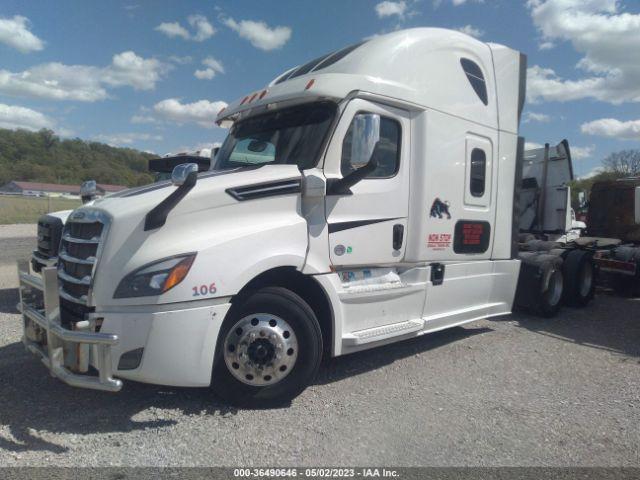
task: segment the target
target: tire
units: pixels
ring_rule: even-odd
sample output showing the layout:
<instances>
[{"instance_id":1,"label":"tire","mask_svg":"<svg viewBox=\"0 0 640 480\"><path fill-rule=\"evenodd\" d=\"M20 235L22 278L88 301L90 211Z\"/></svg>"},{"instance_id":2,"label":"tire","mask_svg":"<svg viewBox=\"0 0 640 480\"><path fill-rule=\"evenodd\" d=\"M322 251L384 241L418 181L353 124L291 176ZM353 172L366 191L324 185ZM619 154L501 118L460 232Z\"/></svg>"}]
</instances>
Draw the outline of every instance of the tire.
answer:
<instances>
[{"instance_id":1,"label":"tire","mask_svg":"<svg viewBox=\"0 0 640 480\"><path fill-rule=\"evenodd\" d=\"M542 264L543 274L541 277L539 295L536 307L537 313L541 316L547 318L554 317L558 312L561 306L564 287L564 281L562 271L561 263L549 261Z\"/></svg>"},{"instance_id":2,"label":"tire","mask_svg":"<svg viewBox=\"0 0 640 480\"><path fill-rule=\"evenodd\" d=\"M563 275L565 282L563 296L563 302L567 305L575 307L584 307L593 299L595 291L596 281L596 269L590 253L582 250L571 250L565 259L563 265Z\"/></svg>"},{"instance_id":3,"label":"tire","mask_svg":"<svg viewBox=\"0 0 640 480\"><path fill-rule=\"evenodd\" d=\"M219 396L232 405L253 408L267 408L285 404L297 396L314 380L321 362L323 348L321 331L315 313L301 297L287 289L279 287L266 287L249 294L238 300L223 323L218 340L212 375L212 388Z\"/></svg>"}]
</instances>

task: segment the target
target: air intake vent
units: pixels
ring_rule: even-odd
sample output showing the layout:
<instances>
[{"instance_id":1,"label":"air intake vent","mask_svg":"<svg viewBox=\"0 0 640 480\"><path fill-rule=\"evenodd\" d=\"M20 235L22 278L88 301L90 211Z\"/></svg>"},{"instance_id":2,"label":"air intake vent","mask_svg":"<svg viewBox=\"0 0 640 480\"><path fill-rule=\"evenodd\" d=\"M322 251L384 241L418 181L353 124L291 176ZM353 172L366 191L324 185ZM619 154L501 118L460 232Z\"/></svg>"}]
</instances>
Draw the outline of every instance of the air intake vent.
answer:
<instances>
[{"instance_id":1,"label":"air intake vent","mask_svg":"<svg viewBox=\"0 0 640 480\"><path fill-rule=\"evenodd\" d=\"M299 193L301 192L301 183L300 179L287 180L257 184L246 186L227 189L226 192L237 200L242 201L256 199L271 196Z\"/></svg>"}]
</instances>

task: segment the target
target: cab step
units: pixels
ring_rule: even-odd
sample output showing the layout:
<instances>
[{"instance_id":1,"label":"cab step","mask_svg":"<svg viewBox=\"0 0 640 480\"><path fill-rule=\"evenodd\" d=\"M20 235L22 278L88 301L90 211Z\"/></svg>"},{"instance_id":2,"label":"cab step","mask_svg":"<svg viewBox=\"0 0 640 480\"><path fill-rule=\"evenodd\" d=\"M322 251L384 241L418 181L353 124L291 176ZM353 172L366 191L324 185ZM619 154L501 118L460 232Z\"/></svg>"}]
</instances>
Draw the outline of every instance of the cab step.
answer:
<instances>
[{"instance_id":1,"label":"cab step","mask_svg":"<svg viewBox=\"0 0 640 480\"><path fill-rule=\"evenodd\" d=\"M342 337L343 346L352 346L365 344L379 341L395 337L406 335L420 331L424 328L425 323L423 319L415 319L402 322L349 333Z\"/></svg>"}]
</instances>

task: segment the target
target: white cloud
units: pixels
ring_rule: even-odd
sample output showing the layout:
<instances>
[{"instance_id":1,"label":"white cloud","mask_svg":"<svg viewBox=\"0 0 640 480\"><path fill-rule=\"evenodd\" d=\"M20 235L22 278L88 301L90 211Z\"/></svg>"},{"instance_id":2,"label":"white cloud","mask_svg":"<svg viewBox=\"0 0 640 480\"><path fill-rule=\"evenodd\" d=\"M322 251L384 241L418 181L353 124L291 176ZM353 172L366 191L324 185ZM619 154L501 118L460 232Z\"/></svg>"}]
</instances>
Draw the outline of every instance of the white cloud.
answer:
<instances>
[{"instance_id":1,"label":"white cloud","mask_svg":"<svg viewBox=\"0 0 640 480\"><path fill-rule=\"evenodd\" d=\"M551 117L549 115L541 113L531 112L525 112L524 116L523 123L535 122L546 123L550 121L551 121Z\"/></svg>"},{"instance_id":2,"label":"white cloud","mask_svg":"<svg viewBox=\"0 0 640 480\"><path fill-rule=\"evenodd\" d=\"M131 123L137 124L152 123L156 123L157 119L154 117L150 115L140 114L136 114L131 117Z\"/></svg>"},{"instance_id":3,"label":"white cloud","mask_svg":"<svg viewBox=\"0 0 640 480\"><path fill-rule=\"evenodd\" d=\"M585 123L581 127L581 131L586 134L604 137L615 138L625 140L631 140L640 141L640 120L624 121L626 122L611 118L606 118Z\"/></svg>"},{"instance_id":4,"label":"white cloud","mask_svg":"<svg viewBox=\"0 0 640 480\"><path fill-rule=\"evenodd\" d=\"M194 76L199 79L213 79L216 75L218 73L224 74L225 72L224 68L221 62L217 60L212 57L207 57L201 62L206 68L199 70L194 71Z\"/></svg>"},{"instance_id":5,"label":"white cloud","mask_svg":"<svg viewBox=\"0 0 640 480\"><path fill-rule=\"evenodd\" d=\"M142 58L130 50L113 56L111 64L105 67L100 67L81 65L67 65L56 62L38 65L21 72L11 72L7 70L0 70L0 94L23 97L40 98L54 100L71 100L91 102L106 99L108 95L107 88L112 87L130 86L137 90L153 90L156 84L171 67L154 58L148 59Z\"/></svg>"},{"instance_id":6,"label":"white cloud","mask_svg":"<svg viewBox=\"0 0 640 480\"><path fill-rule=\"evenodd\" d=\"M187 20L190 25L195 32L192 38L195 41L201 42L213 36L216 32L215 28L211 25L205 16L201 15L190 15Z\"/></svg>"},{"instance_id":7,"label":"white cloud","mask_svg":"<svg viewBox=\"0 0 640 480\"><path fill-rule=\"evenodd\" d=\"M177 153L186 153L198 155L204 157L210 158L212 149L223 145L219 142L207 142L205 143L201 143L195 146L187 147L189 146L183 146L177 149ZM173 155L176 153L171 153L168 155Z\"/></svg>"},{"instance_id":8,"label":"white cloud","mask_svg":"<svg viewBox=\"0 0 640 480\"><path fill-rule=\"evenodd\" d=\"M534 142L525 142L524 150L531 150L540 148L544 147L544 145Z\"/></svg>"},{"instance_id":9,"label":"white cloud","mask_svg":"<svg viewBox=\"0 0 640 480\"><path fill-rule=\"evenodd\" d=\"M0 42L18 50L23 53L42 50L44 47L44 42L32 33L29 29L29 20L25 17L17 15L11 18L0 17Z\"/></svg>"},{"instance_id":10,"label":"white cloud","mask_svg":"<svg viewBox=\"0 0 640 480\"><path fill-rule=\"evenodd\" d=\"M456 7L459 6L463 5L467 3L484 3L484 0L451 0L452 5ZM435 8L439 7L442 4L443 0L433 0L433 4Z\"/></svg>"},{"instance_id":11,"label":"white cloud","mask_svg":"<svg viewBox=\"0 0 640 480\"><path fill-rule=\"evenodd\" d=\"M194 59L190 56L180 56L172 55L168 57L169 61L176 64L183 65L191 63Z\"/></svg>"},{"instance_id":12,"label":"white cloud","mask_svg":"<svg viewBox=\"0 0 640 480\"><path fill-rule=\"evenodd\" d=\"M55 123L52 119L37 111L25 107L8 105L0 103L0 128L11 129L25 129L34 131L46 128L52 129Z\"/></svg>"},{"instance_id":13,"label":"white cloud","mask_svg":"<svg viewBox=\"0 0 640 480\"><path fill-rule=\"evenodd\" d=\"M455 28L455 30L473 37L478 38L482 37L485 33L484 31L471 25L466 25L462 27Z\"/></svg>"},{"instance_id":14,"label":"white cloud","mask_svg":"<svg viewBox=\"0 0 640 480\"><path fill-rule=\"evenodd\" d=\"M531 101L543 100L562 101L590 98L615 104L629 101L640 102L640 14L625 13L619 0L528 0L527 5L530 10L533 21L543 37L540 48L551 48L553 44L562 41L568 41L582 56L576 67L584 73L584 77L577 80L570 80L559 77L553 70L535 66L529 69L528 95Z\"/></svg>"},{"instance_id":15,"label":"white cloud","mask_svg":"<svg viewBox=\"0 0 640 480\"><path fill-rule=\"evenodd\" d=\"M155 30L158 31L171 38L179 37L185 40L191 40L201 42L211 37L216 33L216 29L211 24L205 16L197 14L187 16L187 22L191 28L191 32L184 27L178 22L164 22L155 27Z\"/></svg>"},{"instance_id":16,"label":"white cloud","mask_svg":"<svg viewBox=\"0 0 640 480\"><path fill-rule=\"evenodd\" d=\"M164 138L160 135L153 135L145 133L116 133L114 134L100 134L93 137L94 139L108 144L114 146L126 146L141 141L160 141Z\"/></svg>"},{"instance_id":17,"label":"white cloud","mask_svg":"<svg viewBox=\"0 0 640 480\"><path fill-rule=\"evenodd\" d=\"M376 14L380 18L392 16L397 16L401 18L404 16L407 6L406 1L393 1L385 0L375 5Z\"/></svg>"},{"instance_id":18,"label":"white cloud","mask_svg":"<svg viewBox=\"0 0 640 480\"><path fill-rule=\"evenodd\" d=\"M227 106L227 103L223 101L217 101L211 102L207 100L201 100L191 103L182 103L179 99L172 98L161 101L154 105L153 109L156 115L164 120L180 124L190 123L194 123L206 128L215 128L215 119L219 111Z\"/></svg>"},{"instance_id":19,"label":"white cloud","mask_svg":"<svg viewBox=\"0 0 640 480\"><path fill-rule=\"evenodd\" d=\"M155 30L160 32L171 38L180 37L188 41L191 37L189 32L177 22L164 22L155 27Z\"/></svg>"},{"instance_id":20,"label":"white cloud","mask_svg":"<svg viewBox=\"0 0 640 480\"><path fill-rule=\"evenodd\" d=\"M261 21L245 20L237 22L232 18L223 19L223 23L236 32L242 38L246 39L255 47L265 51L268 51L280 48L290 39L292 31L290 27L283 26L279 26L271 28L266 23Z\"/></svg>"},{"instance_id":21,"label":"white cloud","mask_svg":"<svg viewBox=\"0 0 640 480\"><path fill-rule=\"evenodd\" d=\"M578 177L580 179L586 179L591 178L597 175L606 171L602 166L599 166L594 168L585 174Z\"/></svg>"},{"instance_id":22,"label":"white cloud","mask_svg":"<svg viewBox=\"0 0 640 480\"><path fill-rule=\"evenodd\" d=\"M570 146L570 152L573 160L582 160L588 158L592 156L595 150L595 145L591 145L584 147L574 146Z\"/></svg>"},{"instance_id":23,"label":"white cloud","mask_svg":"<svg viewBox=\"0 0 640 480\"><path fill-rule=\"evenodd\" d=\"M156 59L145 59L137 55L132 51L127 51L113 56L112 64L102 71L103 77L103 81L113 86L130 86L138 90L151 90L155 88L155 84L160 80L162 75L167 72L168 67Z\"/></svg>"}]
</instances>

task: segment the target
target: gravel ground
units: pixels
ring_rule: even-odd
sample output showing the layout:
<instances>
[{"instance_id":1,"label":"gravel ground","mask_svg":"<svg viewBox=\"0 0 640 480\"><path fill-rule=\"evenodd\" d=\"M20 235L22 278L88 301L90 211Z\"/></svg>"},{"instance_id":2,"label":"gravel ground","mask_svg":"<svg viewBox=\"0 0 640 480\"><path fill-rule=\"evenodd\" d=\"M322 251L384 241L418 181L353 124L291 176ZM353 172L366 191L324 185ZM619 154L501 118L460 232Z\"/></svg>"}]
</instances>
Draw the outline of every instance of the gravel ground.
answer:
<instances>
[{"instance_id":1,"label":"gravel ground","mask_svg":"<svg viewBox=\"0 0 640 480\"><path fill-rule=\"evenodd\" d=\"M557 320L542 320L520 313L494 321L484 321L330 361L322 369L318 380L288 407L274 410L238 410L227 407L205 390L168 388L130 383L117 395L70 388L49 376L39 361L25 352L20 341L19 318L14 307L17 300L14 259L28 256L36 241L26 226L0 226L0 466L203 465L241 465L282 466L298 465L569 466L640 466L640 302L602 294L585 310L565 309Z\"/></svg>"}]
</instances>

